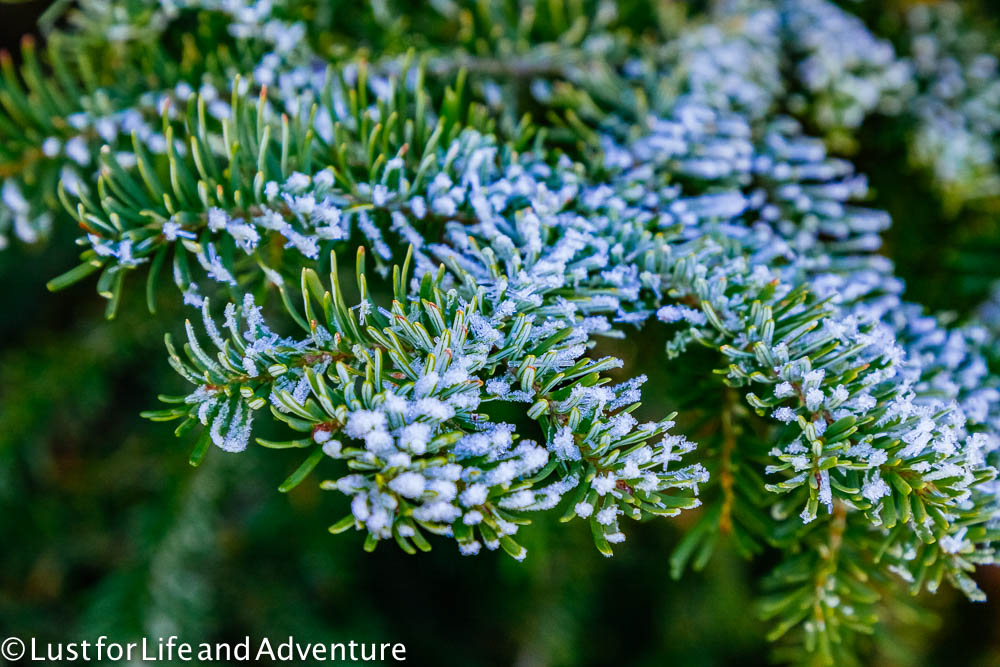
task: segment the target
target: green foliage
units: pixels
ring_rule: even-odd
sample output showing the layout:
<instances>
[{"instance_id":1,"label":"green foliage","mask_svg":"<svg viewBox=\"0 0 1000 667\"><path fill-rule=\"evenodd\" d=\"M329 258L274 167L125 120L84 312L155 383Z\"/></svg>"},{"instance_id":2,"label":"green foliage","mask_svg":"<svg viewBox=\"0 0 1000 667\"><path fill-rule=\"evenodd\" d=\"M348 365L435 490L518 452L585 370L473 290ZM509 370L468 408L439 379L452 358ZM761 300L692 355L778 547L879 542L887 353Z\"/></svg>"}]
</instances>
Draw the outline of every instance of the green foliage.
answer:
<instances>
[{"instance_id":1,"label":"green foliage","mask_svg":"<svg viewBox=\"0 0 1000 667\"><path fill-rule=\"evenodd\" d=\"M149 586L146 628L165 627L179 598L173 580L218 528L197 511L223 502L229 456L255 442L289 469L270 480L293 499L314 472L351 501L329 532L364 531L366 552L390 538L407 554L428 551L439 536L453 538L464 555L500 548L517 560L560 551L544 535L558 530L546 516L585 519L599 554L625 539L618 517L637 519L639 541L672 522L682 529L668 556L658 542L656 579L713 570L729 550L767 566L758 608L782 662L857 663L893 624L916 616L904 595L936 592L943 580L975 601L984 598L972 573L995 560L1000 399L993 310L932 315L903 299L903 284L878 248L891 216L858 203L869 191L839 151L856 152L864 165L872 127L888 123L939 212L951 214L948 251L971 287L958 298L974 303L996 273L975 258L992 236L982 217L992 198L996 66L970 23L920 8L905 21L888 9L886 37L827 0L737 2L688 12L659 2L431 3L346 3L94 2L68 7L38 54L31 39L0 64L0 224L28 244L77 225L79 263L47 284L55 292L94 279L108 318L131 311L124 288L143 275L147 308L167 330L177 301L201 309L201 332L187 319L182 347L166 336L170 367L195 388L145 417L179 423L175 433L194 443L189 463L211 471L180 484L143 557L151 577L115 576L100 593L97 611ZM877 205L908 197L910 189L880 174L875 179L897 188ZM169 271L183 298L163 298L163 271ZM211 610L194 602L178 615L204 618ZM355 258L354 282L338 278L349 255ZM896 215L895 248L909 221ZM222 331L209 304L225 304ZM915 224L945 224L925 211Z\"/></svg>"}]
</instances>

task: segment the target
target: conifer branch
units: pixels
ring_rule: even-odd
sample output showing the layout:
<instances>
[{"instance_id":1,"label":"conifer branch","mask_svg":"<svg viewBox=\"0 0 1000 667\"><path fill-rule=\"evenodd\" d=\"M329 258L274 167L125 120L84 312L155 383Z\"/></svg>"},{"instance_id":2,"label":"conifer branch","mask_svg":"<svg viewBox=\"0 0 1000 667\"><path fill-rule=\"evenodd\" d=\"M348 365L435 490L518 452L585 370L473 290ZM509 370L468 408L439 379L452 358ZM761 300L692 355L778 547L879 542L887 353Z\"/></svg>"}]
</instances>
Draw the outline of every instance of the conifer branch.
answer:
<instances>
[{"instance_id":1,"label":"conifer branch","mask_svg":"<svg viewBox=\"0 0 1000 667\"><path fill-rule=\"evenodd\" d=\"M705 566L721 543L749 558L769 549L779 563L766 580L762 610L785 659L837 664L850 660L900 586L933 592L945 579L974 600L982 595L969 573L996 560L996 464L1000 427L995 327L949 323L904 300L902 282L879 250L889 214L866 205L867 183L841 155L864 118L877 113L905 117L915 135L915 157L961 205L990 188L995 125L970 121L961 150L943 155L940 109L968 118L991 99L995 70L953 37L955 22L927 7L916 11L903 45L934 32L948 56L914 52L912 62L853 15L826 0L720 3L702 17L671 20L645 3L546 3L518 13L502 2L416 12L383 2L359 12L357 35L342 35L302 1L248 4L189 0L133 10L118 31L107 32L114 12L76 13L68 29L51 34L45 60L26 43L17 72L6 58L0 92L0 133L26 138L0 144L1 220L30 242L51 225L59 202L84 233L79 264L49 284L55 290L97 273L97 289L114 315L127 276L144 273L152 310L166 264L185 303L202 309L202 335L189 321L181 350L167 337L170 365L195 388L147 417L179 421L178 435L199 431L191 461L200 464L212 446L240 452L253 440L253 422L268 413L298 435L283 441L256 440L263 447L303 449L303 464L278 488L288 491L318 469L323 487L351 497L351 510L330 531L362 530L369 550L391 538L407 553L430 548L426 533L454 538L463 553L500 548L519 560L526 554L514 536L535 510L588 520L597 548L606 555L625 537L618 520L672 516L705 503L669 560L672 576ZM673 416L640 425L633 416L645 375L610 384L617 358L590 356L600 336L630 339L644 326L668 333L662 364L695 364L692 346L705 348L713 366L696 368L712 401L691 409L707 438L699 448L673 430ZM950 57L978 83L960 94L936 96ZM359 245L351 305L337 271ZM224 43L221 56L197 66L190 54L208 39ZM397 39L402 25L422 26L416 48L404 52ZM257 302L270 291L280 298L285 313L264 315ZM180 54L165 47L142 53L149 39L179 41ZM64 51L85 55L77 71L59 64ZM108 55L129 74L118 82L100 59ZM226 302L224 335L209 304Z\"/></svg>"}]
</instances>

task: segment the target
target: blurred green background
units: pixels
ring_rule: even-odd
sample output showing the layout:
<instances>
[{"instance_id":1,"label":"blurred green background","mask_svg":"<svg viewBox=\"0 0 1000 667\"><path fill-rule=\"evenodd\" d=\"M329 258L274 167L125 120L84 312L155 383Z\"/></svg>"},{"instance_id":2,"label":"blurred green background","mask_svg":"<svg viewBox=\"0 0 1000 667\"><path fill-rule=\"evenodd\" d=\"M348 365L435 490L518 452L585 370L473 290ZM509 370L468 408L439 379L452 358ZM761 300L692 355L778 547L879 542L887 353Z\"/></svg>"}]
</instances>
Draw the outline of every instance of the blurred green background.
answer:
<instances>
[{"instance_id":1,"label":"blurred green background","mask_svg":"<svg viewBox=\"0 0 1000 667\"><path fill-rule=\"evenodd\" d=\"M308 482L285 496L275 488L300 462L294 453L252 448L238 457L213 449L201 469L187 466L189 442L175 440L168 426L142 421L138 411L157 406L156 393L187 390L166 364L161 334L184 319L176 303L150 317L139 293L128 294L117 322L106 322L90 281L58 294L45 292L45 281L72 265L74 229L62 227L47 248L14 247L0 254L3 300L0 333L0 634L67 642L107 635L119 641L176 634L188 642L240 641L245 635L312 642L369 641L404 642L410 664L467 667L494 665L765 665L764 627L753 615L754 580L768 568L767 558L748 564L723 547L706 570L674 583L667 574L666 558L693 514L670 522L630 526L629 541L608 561L593 548L586 523L560 525L548 516L518 534L530 553L522 564L494 552L464 559L450 542L436 542L434 552L410 558L389 544L365 555L360 534L328 535L326 526L344 513L345 500ZM875 117L863 127L856 163L872 177L876 205L890 210L896 223L885 248L909 284L909 297L961 315L980 301L998 276L995 202L978 205L951 216L932 198L927 176L906 167L899 133L889 121ZM977 575L991 602L972 606L949 589L925 600L937 619L904 616L893 622L893 641L876 640L870 664L1000 665L1000 571L988 568ZM12 49L46 3L0 6L0 44ZM643 370L664 393L691 380L666 363ZM639 339L613 350L630 362L660 342Z\"/></svg>"}]
</instances>

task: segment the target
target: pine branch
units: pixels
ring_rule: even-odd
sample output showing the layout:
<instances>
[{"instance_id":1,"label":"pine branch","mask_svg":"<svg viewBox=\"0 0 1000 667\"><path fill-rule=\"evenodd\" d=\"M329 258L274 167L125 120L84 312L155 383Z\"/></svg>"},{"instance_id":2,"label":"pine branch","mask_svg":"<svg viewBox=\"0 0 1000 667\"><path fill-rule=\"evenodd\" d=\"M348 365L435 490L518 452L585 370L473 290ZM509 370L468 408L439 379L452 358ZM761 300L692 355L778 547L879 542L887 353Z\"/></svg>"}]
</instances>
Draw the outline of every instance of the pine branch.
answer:
<instances>
[{"instance_id":1,"label":"pine branch","mask_svg":"<svg viewBox=\"0 0 1000 667\"><path fill-rule=\"evenodd\" d=\"M416 294L406 292L406 268L394 270L395 299L390 309L378 308L368 300L361 248L358 255L359 306L347 308L336 273L331 275L331 291L323 291L315 272L303 271L302 286L306 340L282 339L265 326L251 296L242 305L247 331L239 331L233 304L226 308L227 341L222 338L204 305L205 326L219 352L214 359L201 348L188 322L187 363L172 351L171 365L199 389L177 400L184 406L146 415L155 419L183 418L181 432L200 422L207 427L192 460L200 460L209 441L228 451L242 451L249 441L254 412L270 402L273 415L307 437L286 442L259 441L263 446L308 448L311 454L279 489L291 490L326 456L346 461L351 474L322 484L352 496L352 514L330 527L333 533L355 527L368 530L367 549L392 536L406 552L430 548L421 531L455 536L464 554L501 546L518 560L526 553L512 538L528 512L549 509L570 493L575 500L564 519L589 518L598 549L611 556L611 544L624 540L617 517L672 516L699 501L669 490L694 487L705 478L699 465L668 471L667 465L692 447L676 435L648 444L674 424L669 419L640 425L628 414L638 406L638 380L609 388L600 373L621 363L612 358L588 360L580 333L573 335L523 311L515 315L483 290L443 290L444 271L425 275ZM518 438L510 425L492 420L487 411L495 403L529 404L523 414L539 423L546 438L545 447Z\"/></svg>"},{"instance_id":2,"label":"pine branch","mask_svg":"<svg viewBox=\"0 0 1000 667\"><path fill-rule=\"evenodd\" d=\"M996 470L1000 410L994 334L979 325L955 326L903 301L903 285L879 250L889 215L857 203L869 194L864 178L828 151L852 148L845 138L872 113L892 114L933 135L929 109L981 109L991 87L940 99L938 57L911 65L858 19L826 1L722 3L706 16L687 21L643 3L546 3L519 10L500 2L416 12L390 2L347 11L359 34L341 36L329 13L302 1L243 9L206 0L127 13L125 35L110 39L83 15L62 38L82 53L116 53L132 78L113 83L97 58L66 74L52 55L40 66L28 44L20 73L5 65L0 132L28 126L25 140L0 147L6 220L28 230L51 217L59 172L61 201L85 233L80 264L49 284L56 289L98 272L97 287L113 316L127 275L145 266L151 310L167 260L185 302L201 308L210 352L188 321L184 358L167 338L171 365L196 388L149 418L181 421L178 435L202 428L191 461L198 464L212 446L243 451L264 408L301 437L262 446L307 449L303 464L279 489L287 492L322 464L328 488L351 496L352 511L330 529L366 531L366 549L392 538L407 552L429 548L425 533L453 536L464 554L502 547L517 559L526 553L513 537L531 512L561 507L564 519L587 518L602 554L624 538L617 519L671 516L701 504L692 493L704 485L705 506L671 558L671 574L704 567L721 541L748 557L770 549L780 563L765 583L764 612L790 661L850 662L903 581L914 594L947 580L975 600L981 596L969 572L995 560ZM644 375L611 387L606 373L621 362L587 356L600 335L632 338L634 326L667 330L666 363L689 363L692 344L707 348L714 367L699 368L713 402L690 391L703 446L669 433L672 417L639 426L633 416ZM970 151L956 156L960 200L984 189L990 177ZM254 301L274 286L298 336L278 336ZM181 34L182 54L156 49L149 66L139 46L189 18L202 26ZM349 307L336 274L346 246L362 246L355 274L359 299ZM97 175L66 177L67 162L46 138L79 142L78 165L98 165ZM190 49L218 37L232 50L205 67L192 64ZM126 145L118 124L103 132L95 109L139 120ZM227 299L224 337L208 308ZM399 46L410 25L422 28L415 51ZM385 288L369 288L365 258L373 260ZM974 139L992 142L993 125L976 122ZM90 114L70 132L77 105ZM965 70L978 56L960 53ZM331 270L329 289L316 272Z\"/></svg>"}]
</instances>

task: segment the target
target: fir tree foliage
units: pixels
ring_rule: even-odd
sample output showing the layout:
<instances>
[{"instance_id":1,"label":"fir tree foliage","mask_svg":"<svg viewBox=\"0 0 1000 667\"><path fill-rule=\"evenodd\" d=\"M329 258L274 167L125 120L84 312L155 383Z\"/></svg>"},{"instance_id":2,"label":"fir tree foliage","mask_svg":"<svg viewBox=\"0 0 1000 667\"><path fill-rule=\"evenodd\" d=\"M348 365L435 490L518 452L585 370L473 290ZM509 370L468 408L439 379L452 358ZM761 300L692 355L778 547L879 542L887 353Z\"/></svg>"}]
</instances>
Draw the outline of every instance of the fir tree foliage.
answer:
<instances>
[{"instance_id":1,"label":"fir tree foliage","mask_svg":"<svg viewBox=\"0 0 1000 667\"><path fill-rule=\"evenodd\" d=\"M848 662L901 593L936 590L943 580L979 600L973 569L996 560L1000 410L994 308L984 307L982 321L956 325L906 301L890 261L878 253L890 216L866 205L867 183L838 152L851 149L847 138L870 114L908 115L916 163L930 166L938 185L962 202L990 190L997 119L995 58L955 37L952 9L914 9L901 49L828 0L722 2L705 15L685 16L676 6L643 2L433 3L426 5L193 0L160 3L86 0L47 35L44 54L26 41L16 69L6 57L0 95L0 219L22 242L37 242L56 223L82 229L80 263L49 284L54 290L93 275L113 317L126 283L142 277L152 311L167 272L194 316L181 347L167 337L170 364L194 388L148 418L180 421L177 435L193 436L195 466L216 446L229 453L259 446L302 449L302 465L278 488L287 491L315 472L324 488L350 497L350 510L330 531L362 530L367 550L390 538L407 552L429 549L432 534L453 538L464 555L499 547L518 560L527 555L515 536L538 510L587 521L602 554L625 539L623 519L656 520L699 508L665 567L675 576L704 566L722 542L747 556L776 553L779 563L765 580L761 609L786 661ZM659 328L668 340L658 364L683 364L703 347L715 361L703 370L712 393L682 398L715 427L688 441L668 413L641 424L635 416L645 376L611 380L621 361L599 353L609 338L628 338L638 327ZM254 422L268 414L288 426L290 440L254 439ZM678 403L661 396L646 388L646 403ZM261 309L272 293L284 308Z\"/></svg>"}]
</instances>

